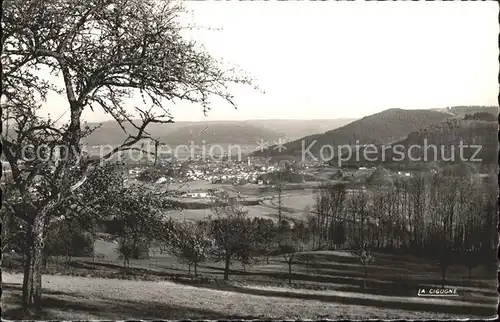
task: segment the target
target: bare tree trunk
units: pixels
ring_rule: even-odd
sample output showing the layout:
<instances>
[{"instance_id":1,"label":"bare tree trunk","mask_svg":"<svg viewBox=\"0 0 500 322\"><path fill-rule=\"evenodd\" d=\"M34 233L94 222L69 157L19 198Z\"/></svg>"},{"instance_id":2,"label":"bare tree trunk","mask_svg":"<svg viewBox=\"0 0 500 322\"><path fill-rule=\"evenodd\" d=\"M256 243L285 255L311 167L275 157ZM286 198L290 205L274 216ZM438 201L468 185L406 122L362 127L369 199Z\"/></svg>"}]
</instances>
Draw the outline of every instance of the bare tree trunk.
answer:
<instances>
[{"instance_id":1,"label":"bare tree trunk","mask_svg":"<svg viewBox=\"0 0 500 322\"><path fill-rule=\"evenodd\" d=\"M197 272L197 262L195 262L194 265L194 275L197 276L198 275Z\"/></svg>"},{"instance_id":2,"label":"bare tree trunk","mask_svg":"<svg viewBox=\"0 0 500 322\"><path fill-rule=\"evenodd\" d=\"M291 285L292 279L292 260L290 257L290 260L288 261L289 275L288 273L289 277L289 285Z\"/></svg>"},{"instance_id":3,"label":"bare tree trunk","mask_svg":"<svg viewBox=\"0 0 500 322\"><path fill-rule=\"evenodd\" d=\"M443 289L445 285L446 271L447 269L446 268L442 268L442 287Z\"/></svg>"},{"instance_id":4,"label":"bare tree trunk","mask_svg":"<svg viewBox=\"0 0 500 322\"><path fill-rule=\"evenodd\" d=\"M44 254L42 260L42 264L43 268L45 268L46 270L48 262L48 258L49 256Z\"/></svg>"},{"instance_id":5,"label":"bare tree trunk","mask_svg":"<svg viewBox=\"0 0 500 322\"><path fill-rule=\"evenodd\" d=\"M365 265L364 268L364 275L363 284L363 288L366 288L367 270L367 265Z\"/></svg>"},{"instance_id":6,"label":"bare tree trunk","mask_svg":"<svg viewBox=\"0 0 500 322\"><path fill-rule=\"evenodd\" d=\"M32 267L33 247L33 236L32 227L28 227L28 230L26 234L27 237L25 254L23 254L23 262L24 270L22 300L22 306L24 310L27 314L31 306L30 304L31 292L33 284L33 272L31 268Z\"/></svg>"},{"instance_id":7,"label":"bare tree trunk","mask_svg":"<svg viewBox=\"0 0 500 322\"><path fill-rule=\"evenodd\" d=\"M32 230L28 232L28 244L29 248L24 269L23 292L22 301L24 312L30 314L39 312L41 308L42 286L42 277L41 272L43 257L43 252L44 246L43 242L47 213L46 211L41 211L34 219Z\"/></svg>"},{"instance_id":8,"label":"bare tree trunk","mask_svg":"<svg viewBox=\"0 0 500 322\"><path fill-rule=\"evenodd\" d=\"M229 278L229 270L230 260L229 256L226 256L225 261L224 277L224 281L225 280L227 281Z\"/></svg>"}]
</instances>

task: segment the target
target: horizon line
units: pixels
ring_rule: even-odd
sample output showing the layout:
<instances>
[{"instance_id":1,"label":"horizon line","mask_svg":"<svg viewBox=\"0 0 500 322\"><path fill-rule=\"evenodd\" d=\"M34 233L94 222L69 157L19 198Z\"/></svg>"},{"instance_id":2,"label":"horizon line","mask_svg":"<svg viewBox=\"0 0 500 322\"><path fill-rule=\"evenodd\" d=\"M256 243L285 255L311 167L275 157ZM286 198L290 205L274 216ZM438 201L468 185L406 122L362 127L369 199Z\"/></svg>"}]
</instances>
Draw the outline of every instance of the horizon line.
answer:
<instances>
[{"instance_id":1,"label":"horizon line","mask_svg":"<svg viewBox=\"0 0 500 322\"><path fill-rule=\"evenodd\" d=\"M387 111L392 110L427 110L440 111L447 110L451 108L464 107L472 107L495 108L495 107L500 109L500 106L496 105L476 105L471 104L467 105L454 105L437 108L426 108L408 109L397 107L388 108L381 111L366 115L355 117L322 118L262 118L240 119L227 119L205 120L202 119L198 120L179 120L177 121L172 117L173 123L190 123L213 122L237 122L260 121L318 121L341 120L358 120L365 117ZM89 121L83 120L84 122L91 123L103 123L105 122L116 121L112 118L100 121ZM133 120L139 120L138 118Z\"/></svg>"}]
</instances>

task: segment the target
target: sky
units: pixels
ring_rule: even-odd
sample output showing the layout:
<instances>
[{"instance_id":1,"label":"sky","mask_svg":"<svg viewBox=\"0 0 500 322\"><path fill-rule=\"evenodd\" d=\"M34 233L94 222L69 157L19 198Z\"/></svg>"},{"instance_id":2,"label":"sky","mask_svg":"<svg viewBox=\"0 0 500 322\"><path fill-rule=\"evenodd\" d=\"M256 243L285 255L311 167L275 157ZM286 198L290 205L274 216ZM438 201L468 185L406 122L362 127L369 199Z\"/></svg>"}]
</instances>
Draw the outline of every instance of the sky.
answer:
<instances>
[{"instance_id":1,"label":"sky","mask_svg":"<svg viewBox=\"0 0 500 322\"><path fill-rule=\"evenodd\" d=\"M439 108L457 105L497 105L498 89L498 5L494 1L478 2L312 2L306 1L264 2L186 1L189 13L181 19L187 24L195 24L201 26L185 36L196 41L215 57L237 66L252 76L262 92L246 86L231 86L238 109L220 100L213 100L212 111L205 117L200 106L184 103L173 104L164 102L176 121L271 119L307 119L358 118L390 108L416 109ZM67 101L53 92L42 109L55 118L67 109ZM111 119L102 112L86 110L83 115L86 121L97 122Z\"/></svg>"}]
</instances>

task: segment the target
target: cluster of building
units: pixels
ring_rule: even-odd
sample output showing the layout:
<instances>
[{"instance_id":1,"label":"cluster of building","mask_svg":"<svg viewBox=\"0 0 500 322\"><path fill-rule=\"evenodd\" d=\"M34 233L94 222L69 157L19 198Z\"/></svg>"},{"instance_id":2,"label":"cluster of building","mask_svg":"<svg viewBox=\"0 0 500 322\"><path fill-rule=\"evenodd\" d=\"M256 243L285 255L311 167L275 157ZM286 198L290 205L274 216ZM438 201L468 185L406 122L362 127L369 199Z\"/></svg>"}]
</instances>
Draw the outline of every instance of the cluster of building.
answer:
<instances>
[{"instance_id":1,"label":"cluster of building","mask_svg":"<svg viewBox=\"0 0 500 322\"><path fill-rule=\"evenodd\" d=\"M180 183L201 180L209 181L214 184L221 183L241 184L246 183L265 184L266 180L258 179L264 174L281 169L279 165L269 165L264 161L258 160L256 161L249 158L243 161L219 160L203 160L175 161L160 165L167 168L172 169L170 174L160 178L156 183ZM128 170L130 177L137 177L143 170L140 166Z\"/></svg>"}]
</instances>

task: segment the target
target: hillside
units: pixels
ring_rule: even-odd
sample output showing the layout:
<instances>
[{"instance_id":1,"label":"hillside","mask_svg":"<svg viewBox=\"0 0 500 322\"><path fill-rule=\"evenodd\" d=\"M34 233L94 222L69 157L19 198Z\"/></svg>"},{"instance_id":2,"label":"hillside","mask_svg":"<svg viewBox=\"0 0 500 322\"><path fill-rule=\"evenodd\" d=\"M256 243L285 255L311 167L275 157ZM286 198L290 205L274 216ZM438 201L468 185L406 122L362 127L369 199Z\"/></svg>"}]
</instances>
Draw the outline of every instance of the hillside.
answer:
<instances>
[{"instance_id":1,"label":"hillside","mask_svg":"<svg viewBox=\"0 0 500 322\"><path fill-rule=\"evenodd\" d=\"M175 145L188 144L192 141L198 144L205 142L205 144L225 143L242 144L255 144L255 141L262 139L271 141L283 136L286 134L261 127L236 121L234 122L183 122L167 124L151 124L145 130L154 137L159 137L161 142L175 146ZM122 129L113 121L102 122L100 127L86 139L86 143L91 146L109 144L113 145L122 143L126 137ZM126 129L134 133L133 127L129 125ZM90 124L90 126L98 126L98 124Z\"/></svg>"},{"instance_id":2,"label":"hillside","mask_svg":"<svg viewBox=\"0 0 500 322\"><path fill-rule=\"evenodd\" d=\"M321 133L344 126L356 120L353 118L344 118L340 119L326 119L304 120L284 120L280 119L276 120L248 120L247 123L265 128L285 134L285 139L288 141L299 139L305 136Z\"/></svg>"},{"instance_id":3,"label":"hillside","mask_svg":"<svg viewBox=\"0 0 500 322\"><path fill-rule=\"evenodd\" d=\"M415 110L389 109L363 118L336 129L331 130L321 134L306 136L299 140L293 141L285 144L286 150L282 151L281 154L294 155L302 155L302 146L307 147L316 140L317 142L309 150L312 154L317 155L322 145L327 145L335 147L338 145L373 144L383 144L396 142L406 137L409 133L450 118L450 114L429 110ZM280 154L277 150L273 150L256 153L262 155L275 155Z\"/></svg>"},{"instance_id":4,"label":"hillside","mask_svg":"<svg viewBox=\"0 0 500 322\"><path fill-rule=\"evenodd\" d=\"M186 122L179 122L168 124L151 124L147 127L147 131L154 137L160 137L161 141L171 145L189 144L191 140L199 144L203 141L207 144L225 143L236 144L247 144L254 145L262 139L269 142L276 141L278 138L295 139L308 135L319 133L324 130L338 127L347 124L354 119L333 119L331 120L262 120L228 121ZM122 129L113 121L107 121L100 124L100 126L90 137L85 140L85 143L91 146L108 144L115 145L122 143L126 136ZM129 123L125 128L132 133L137 132ZM88 125L94 127L98 126L98 123L92 123Z\"/></svg>"},{"instance_id":5,"label":"hillside","mask_svg":"<svg viewBox=\"0 0 500 322\"><path fill-rule=\"evenodd\" d=\"M160 136L161 141L171 145L188 144L191 140L200 145L203 141L207 144L227 143L238 144L249 144L254 145L256 141L260 141L262 139L267 141L276 140L280 137L285 136L285 133L275 131L262 127L245 123L231 122L212 122L208 123L193 123L179 128L169 133L162 133Z\"/></svg>"},{"instance_id":6,"label":"hillside","mask_svg":"<svg viewBox=\"0 0 500 322\"><path fill-rule=\"evenodd\" d=\"M382 148L378 145L378 154L370 154L369 158L378 160L376 161L368 161L363 158L363 149L361 149L360 157L359 161L352 160L345 164L372 165L384 164L387 165L403 165L407 167L411 165L435 163L439 164L448 163L460 163L463 161L467 161L475 163L479 165L486 166L497 164L498 154L498 122L492 122L473 120L453 119L426 127L426 128L410 133L408 137L390 146L388 146L384 157L381 152ZM394 153L394 151L404 151L404 160L400 160L401 156L398 152ZM411 151L411 160L408 156L408 150L413 146L415 147ZM460 154L460 143L464 146L462 154L463 159ZM428 147L426 153L424 147ZM479 150L476 146L481 146Z\"/></svg>"},{"instance_id":7,"label":"hillside","mask_svg":"<svg viewBox=\"0 0 500 322\"><path fill-rule=\"evenodd\" d=\"M449 114L460 118L464 118L466 114L483 113L489 113L494 115L497 116L499 112L499 110L498 106L454 106L450 107L436 109L433 109L433 110Z\"/></svg>"},{"instance_id":8,"label":"hillside","mask_svg":"<svg viewBox=\"0 0 500 322\"><path fill-rule=\"evenodd\" d=\"M496 164L498 153L498 123L472 120L453 120L438 124L410 134L407 138L399 143L407 147L415 145L423 146L426 141L428 145L434 145L438 147L437 158L439 160L443 159L441 147L444 147L444 158L448 158L453 150L455 160L459 161L460 157L459 144L468 145L478 145L482 148L474 158L483 160L479 163L488 164ZM464 159L471 159L478 148L472 147L466 147L463 153ZM418 150L416 155L424 158L423 151L418 154ZM432 157L434 153L428 153L428 157Z\"/></svg>"}]
</instances>

